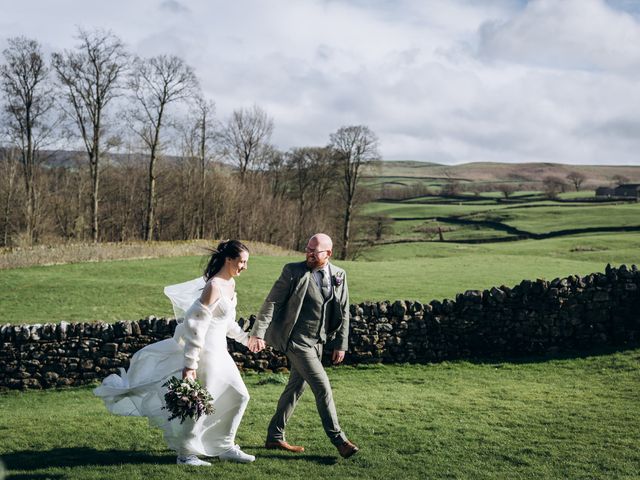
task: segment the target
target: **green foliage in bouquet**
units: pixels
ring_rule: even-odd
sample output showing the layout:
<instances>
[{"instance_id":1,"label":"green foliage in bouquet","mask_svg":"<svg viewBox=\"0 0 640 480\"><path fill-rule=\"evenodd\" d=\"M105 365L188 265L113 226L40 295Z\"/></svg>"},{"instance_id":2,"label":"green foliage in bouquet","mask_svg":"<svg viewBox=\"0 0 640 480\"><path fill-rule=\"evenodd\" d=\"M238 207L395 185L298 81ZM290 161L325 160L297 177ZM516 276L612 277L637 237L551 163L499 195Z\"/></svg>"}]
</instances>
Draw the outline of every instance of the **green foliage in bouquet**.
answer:
<instances>
[{"instance_id":1,"label":"green foliage in bouquet","mask_svg":"<svg viewBox=\"0 0 640 480\"><path fill-rule=\"evenodd\" d=\"M168 410L171 414L169 421L179 417L182 424L188 417L197 420L203 415L208 415L214 413L213 401L213 397L198 380L184 379L180 379L173 377L162 385L169 388L164 397L166 405L162 408Z\"/></svg>"}]
</instances>

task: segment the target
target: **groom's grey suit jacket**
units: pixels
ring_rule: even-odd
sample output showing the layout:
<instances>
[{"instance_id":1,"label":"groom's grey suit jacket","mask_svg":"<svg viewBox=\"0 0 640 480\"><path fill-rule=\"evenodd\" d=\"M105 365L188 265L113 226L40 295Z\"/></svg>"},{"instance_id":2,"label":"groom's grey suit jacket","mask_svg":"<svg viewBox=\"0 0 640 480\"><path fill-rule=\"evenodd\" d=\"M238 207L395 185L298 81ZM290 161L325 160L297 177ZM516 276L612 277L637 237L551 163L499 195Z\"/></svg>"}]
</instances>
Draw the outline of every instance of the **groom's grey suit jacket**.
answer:
<instances>
[{"instance_id":1,"label":"groom's grey suit jacket","mask_svg":"<svg viewBox=\"0 0 640 480\"><path fill-rule=\"evenodd\" d=\"M304 261L285 265L280 276L273 286L261 308L251 331L251 335L265 340L267 344L281 351L286 352L290 337L296 323L306 320L300 314L304 298L310 281L314 281L311 272ZM337 350L347 351L348 347L349 319L349 296L345 270L329 263L329 279L333 294L328 303L325 316L325 323L324 327L327 340L327 347Z\"/></svg>"}]
</instances>

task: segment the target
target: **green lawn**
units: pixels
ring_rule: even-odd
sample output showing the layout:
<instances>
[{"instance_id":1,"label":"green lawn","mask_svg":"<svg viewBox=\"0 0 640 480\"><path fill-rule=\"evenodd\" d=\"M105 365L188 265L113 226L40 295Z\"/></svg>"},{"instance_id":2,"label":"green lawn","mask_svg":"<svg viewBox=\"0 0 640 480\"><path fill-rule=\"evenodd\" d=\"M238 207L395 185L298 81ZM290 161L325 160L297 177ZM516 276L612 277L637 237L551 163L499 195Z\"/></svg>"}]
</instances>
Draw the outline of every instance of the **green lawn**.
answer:
<instances>
[{"instance_id":1,"label":"green lawn","mask_svg":"<svg viewBox=\"0 0 640 480\"><path fill-rule=\"evenodd\" d=\"M576 236L545 240L472 245L427 242L379 246L364 252L359 261L335 262L347 270L352 303L385 300L410 299L427 302L433 299L451 298L468 289L482 289L503 285L516 285L523 279L552 278L604 270L605 264L640 264L640 234L629 233ZM73 264L0 271L0 323L44 323L48 322L138 319L150 315L171 316L170 304L162 292L163 286L194 278L198 275L203 259L199 257L176 257L170 258ZM254 255L250 258L248 270L237 279L239 316L256 313L285 262L301 260L303 257L271 257Z\"/></svg>"},{"instance_id":2,"label":"green lawn","mask_svg":"<svg viewBox=\"0 0 640 480\"><path fill-rule=\"evenodd\" d=\"M427 365L341 367L329 369L341 425L349 437L362 448L360 454L348 460L340 459L322 431L311 392L304 394L287 430L289 441L304 445L308 450L301 456L262 449L266 427L284 385L271 383L261 385L264 375L249 375L244 377L252 397L237 438L239 444L258 458L251 466L217 462L207 469L176 466L174 454L166 449L159 431L150 427L144 419L111 416L88 388L54 391L9 392L0 396L0 455L12 478L94 479L203 478L244 479L276 478L299 479L501 479L637 479L640 466L640 350L582 358L516 363L481 363L455 362Z\"/></svg>"},{"instance_id":3,"label":"green lawn","mask_svg":"<svg viewBox=\"0 0 640 480\"><path fill-rule=\"evenodd\" d=\"M591 199L595 197L595 190L582 190L578 191L569 191L558 194L558 197L562 199L580 199L587 198Z\"/></svg>"},{"instance_id":4,"label":"green lawn","mask_svg":"<svg viewBox=\"0 0 640 480\"><path fill-rule=\"evenodd\" d=\"M384 215L396 218L410 218L415 217L422 218L467 215L477 212L483 212L488 210L501 209L507 206L498 206L491 204L476 205L475 203L443 204L398 203L396 202L374 202L366 205L362 212L368 215Z\"/></svg>"},{"instance_id":5,"label":"green lawn","mask_svg":"<svg viewBox=\"0 0 640 480\"><path fill-rule=\"evenodd\" d=\"M422 233L416 229L422 226L437 227L438 223L430 219L438 217L456 217L476 221L492 221L533 233L547 233L561 230L629 226L640 226L640 203L608 204L596 205L573 203L560 203L549 201L536 201L521 205L500 204L494 203L490 200L470 201L455 203L417 203L419 199L401 203L395 202L377 202L366 205L364 213L374 216L386 216L396 219L391 225L391 231L384 235L382 241L387 242L406 240L434 240L433 235ZM505 232L487 227L466 226L441 223L441 226L453 227L454 231L444 235L445 240L467 240L508 236ZM419 218L423 220L398 220L407 218Z\"/></svg>"},{"instance_id":6,"label":"green lawn","mask_svg":"<svg viewBox=\"0 0 640 480\"><path fill-rule=\"evenodd\" d=\"M517 190L519 191L512 192L508 197L514 199L516 198L527 197L536 197L537 199L541 198L543 194L541 192L533 190ZM496 199L500 198L504 198L504 194L499 191L491 191L489 192L484 192L480 193L480 196L488 198L492 198Z\"/></svg>"},{"instance_id":7,"label":"green lawn","mask_svg":"<svg viewBox=\"0 0 640 480\"><path fill-rule=\"evenodd\" d=\"M475 244L463 244L432 242L422 242L376 246L363 254L363 259L374 261L386 258L393 258L397 260L411 260L448 258L453 261L466 257L468 261L484 266L488 278L495 278L490 272L497 272L496 265L485 259L485 255L502 256L509 261L500 265L500 272L510 271L510 263L526 262L527 258L542 265L551 267L561 261L573 262L592 268L597 265L609 263L616 264L624 263L631 264L640 264L640 234L631 232L614 234L604 233L575 235L542 240L529 240L501 243ZM522 274L533 274L533 270L522 268ZM549 278L552 274L550 273L541 277Z\"/></svg>"},{"instance_id":8,"label":"green lawn","mask_svg":"<svg viewBox=\"0 0 640 480\"><path fill-rule=\"evenodd\" d=\"M142 318L152 314L158 316L172 316L171 304L163 293L164 286L189 280L201 274L206 258L189 256L182 257L136 260L111 261L34 267L0 271L0 317L3 323L38 323L66 321L87 321L98 320L111 321ZM289 257L252 256L249 262L249 270L237 279L239 316L255 313L286 262L300 259Z\"/></svg>"},{"instance_id":9,"label":"green lawn","mask_svg":"<svg viewBox=\"0 0 640 480\"><path fill-rule=\"evenodd\" d=\"M518 208L514 207L493 212L489 214L484 213L468 218L481 219L488 217L492 220L501 222L525 231L536 233L546 233L561 230L581 228L631 226L640 226L640 203L631 203L631 204L566 206L539 207L533 208Z\"/></svg>"},{"instance_id":10,"label":"green lawn","mask_svg":"<svg viewBox=\"0 0 640 480\"><path fill-rule=\"evenodd\" d=\"M252 465L214 463L212 469L179 468L172 453L166 450L160 434L143 419L111 416L87 388L52 391L7 392L0 395L0 457L13 479L191 478L260 479L364 478L371 479L639 479L640 463L640 349L583 358L486 363L446 362L434 365L367 366L331 368L330 372L342 427L363 450L349 461L340 460L322 432L311 393L305 394L288 430L288 440L306 445L307 452L299 456L263 450L264 432L283 386L262 375L248 374L245 379L252 397L237 442L259 459ZM604 270L606 264L640 264L640 235L636 233L579 235L550 239L474 245L432 242L418 242L379 246L362 252L357 261L335 262L347 270L352 302L407 299L424 301L447 298L465 290L517 284L524 279L553 278ZM36 267L0 271L0 323L21 323L137 319L148 315L171 316L170 304L161 291L163 286L195 278L203 267L205 258L189 256ZM570 206L546 202L543 207L526 209L503 205L467 205L371 204L367 208L399 217L429 217L473 214L508 214L522 228L570 228L590 222L616 225L638 219L638 205ZM278 257L252 255L248 270L237 279L239 315L255 314L285 262L301 260L302 256ZM408 235L425 221L396 222L396 235ZM491 231L460 227L444 237L484 235Z\"/></svg>"},{"instance_id":11,"label":"green lawn","mask_svg":"<svg viewBox=\"0 0 640 480\"><path fill-rule=\"evenodd\" d=\"M471 225L466 225L428 220L394 220L390 226L391 230L384 238L387 242L391 241L410 240L438 240L437 227L443 228L443 238L446 240L463 240L483 238L493 238L510 236L508 233L490 228Z\"/></svg>"}]
</instances>

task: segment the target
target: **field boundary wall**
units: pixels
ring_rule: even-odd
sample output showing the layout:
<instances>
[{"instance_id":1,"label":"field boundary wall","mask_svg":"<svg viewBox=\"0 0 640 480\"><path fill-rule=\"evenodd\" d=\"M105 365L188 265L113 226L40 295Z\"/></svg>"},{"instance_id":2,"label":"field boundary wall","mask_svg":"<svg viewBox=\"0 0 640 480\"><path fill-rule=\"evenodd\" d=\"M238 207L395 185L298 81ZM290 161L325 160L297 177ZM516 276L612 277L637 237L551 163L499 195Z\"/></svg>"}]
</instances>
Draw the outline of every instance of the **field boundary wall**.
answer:
<instances>
[{"instance_id":1,"label":"field boundary wall","mask_svg":"<svg viewBox=\"0 0 640 480\"><path fill-rule=\"evenodd\" d=\"M416 301L372 302L351 305L350 340L346 363L425 363L464 359L505 359L587 353L599 348L632 348L640 345L640 272L635 265L615 267L608 265L604 272L552 280L525 280L515 287L501 286L482 291L471 290L457 295L455 299L422 303ZM50 388L88 384L127 367L132 354L148 344L171 337L176 325L175 319L149 317L138 321L132 321L30 325L3 324L0 328L0 389ZM239 368L246 370L281 372L287 370L287 359L282 353L268 349L256 354L251 353L243 346L229 340L229 350ZM239 321L247 330L253 322L253 317Z\"/></svg>"}]
</instances>

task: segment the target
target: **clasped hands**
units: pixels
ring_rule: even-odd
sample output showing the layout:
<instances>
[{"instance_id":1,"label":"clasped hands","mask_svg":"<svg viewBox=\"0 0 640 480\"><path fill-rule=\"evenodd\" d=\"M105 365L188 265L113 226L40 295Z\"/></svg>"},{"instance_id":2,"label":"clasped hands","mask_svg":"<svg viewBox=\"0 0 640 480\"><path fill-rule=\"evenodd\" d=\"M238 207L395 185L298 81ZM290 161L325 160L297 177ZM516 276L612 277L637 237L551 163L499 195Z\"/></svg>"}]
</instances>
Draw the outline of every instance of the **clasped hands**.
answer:
<instances>
[{"instance_id":1,"label":"clasped hands","mask_svg":"<svg viewBox=\"0 0 640 480\"><path fill-rule=\"evenodd\" d=\"M250 351L254 353L260 352L262 350L267 346L264 340L258 337L254 336L250 336L248 342L247 346ZM341 350L334 350L332 354L332 364L340 364L344 360L345 356L345 352Z\"/></svg>"},{"instance_id":2,"label":"clasped hands","mask_svg":"<svg viewBox=\"0 0 640 480\"><path fill-rule=\"evenodd\" d=\"M260 352L262 350L266 347L266 344L264 340L258 337L254 336L250 336L248 342L247 346L250 351L254 353Z\"/></svg>"}]
</instances>

